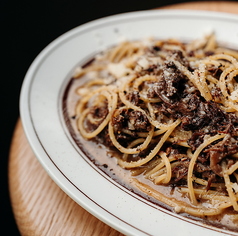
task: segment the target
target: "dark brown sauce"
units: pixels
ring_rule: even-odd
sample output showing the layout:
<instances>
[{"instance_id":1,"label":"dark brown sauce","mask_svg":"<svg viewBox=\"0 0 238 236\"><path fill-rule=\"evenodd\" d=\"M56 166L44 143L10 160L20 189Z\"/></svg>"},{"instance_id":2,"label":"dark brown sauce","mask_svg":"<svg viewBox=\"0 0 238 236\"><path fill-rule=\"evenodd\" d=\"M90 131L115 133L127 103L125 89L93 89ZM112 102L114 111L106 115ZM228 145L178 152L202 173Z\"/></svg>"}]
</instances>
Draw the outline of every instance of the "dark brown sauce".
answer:
<instances>
[{"instance_id":1,"label":"dark brown sauce","mask_svg":"<svg viewBox=\"0 0 238 236\"><path fill-rule=\"evenodd\" d=\"M78 97L75 91L77 87L81 86L87 80L86 76L79 79L71 79L64 90L62 108L64 119L71 136L75 143L84 154L86 159L96 170L105 174L110 181L119 185L123 189L130 192L150 205L174 215L175 217L179 215L172 210L172 208L139 190L136 186L134 180L135 178L159 192L161 192L165 195L182 201L186 201L186 198L176 191L171 187L154 185L151 181L147 180L141 176L132 176L130 171L124 169L118 166L115 157L116 153L114 153L101 144L86 140L82 138L76 126L75 107L77 103ZM229 218L229 209L224 214L217 216L200 218L188 215L183 213L178 216L186 220L187 218L194 221L194 223L198 222L207 227L212 226L218 231L221 229L228 230L231 232L238 232L238 222L232 222ZM234 213L231 209L230 211Z\"/></svg>"}]
</instances>

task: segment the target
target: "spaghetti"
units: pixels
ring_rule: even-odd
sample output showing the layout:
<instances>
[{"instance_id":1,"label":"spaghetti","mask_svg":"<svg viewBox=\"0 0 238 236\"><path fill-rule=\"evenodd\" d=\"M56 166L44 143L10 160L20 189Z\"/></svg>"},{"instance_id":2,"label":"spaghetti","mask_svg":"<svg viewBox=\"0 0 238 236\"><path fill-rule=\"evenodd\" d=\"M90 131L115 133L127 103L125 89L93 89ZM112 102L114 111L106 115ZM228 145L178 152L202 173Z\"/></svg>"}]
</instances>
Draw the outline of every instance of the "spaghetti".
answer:
<instances>
[{"instance_id":1,"label":"spaghetti","mask_svg":"<svg viewBox=\"0 0 238 236\"><path fill-rule=\"evenodd\" d=\"M238 55L236 51L218 46L214 33L201 39L186 43L173 39L163 40L151 39L146 41L124 42L101 53L87 66L78 68L75 73L74 79L87 78L85 83L76 90L78 97L76 112L77 127L83 138L101 142L110 149L117 150L118 165L122 168L130 170L133 176L142 176L156 185L171 186L186 197L187 201L179 201L158 191L135 178L135 183L140 190L174 208L174 211L200 217L218 215L228 209L236 216L238 209L238 159L238 112Z\"/></svg>"}]
</instances>

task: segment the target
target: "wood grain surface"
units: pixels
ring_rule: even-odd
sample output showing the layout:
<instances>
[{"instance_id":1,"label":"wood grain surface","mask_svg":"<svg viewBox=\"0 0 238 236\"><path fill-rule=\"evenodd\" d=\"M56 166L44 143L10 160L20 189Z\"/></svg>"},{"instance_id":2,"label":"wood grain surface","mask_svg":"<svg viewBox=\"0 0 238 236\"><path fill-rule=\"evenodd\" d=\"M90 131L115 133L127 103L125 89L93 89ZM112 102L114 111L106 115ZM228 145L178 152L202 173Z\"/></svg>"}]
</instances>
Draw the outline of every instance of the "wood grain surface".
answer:
<instances>
[{"instance_id":1,"label":"wood grain surface","mask_svg":"<svg viewBox=\"0 0 238 236\"><path fill-rule=\"evenodd\" d=\"M22 235L38 235L42 236L47 235L90 235L97 236L102 235L119 236L123 235L93 216L81 207L66 195L51 179L47 174L34 155L24 134L20 118L15 129L10 150L9 167L9 185L11 201L15 218L19 229ZM220 1L216 2L212 1L210 2L192 2L167 6L162 9L195 9L234 13L238 13L238 3L234 2Z\"/></svg>"}]
</instances>

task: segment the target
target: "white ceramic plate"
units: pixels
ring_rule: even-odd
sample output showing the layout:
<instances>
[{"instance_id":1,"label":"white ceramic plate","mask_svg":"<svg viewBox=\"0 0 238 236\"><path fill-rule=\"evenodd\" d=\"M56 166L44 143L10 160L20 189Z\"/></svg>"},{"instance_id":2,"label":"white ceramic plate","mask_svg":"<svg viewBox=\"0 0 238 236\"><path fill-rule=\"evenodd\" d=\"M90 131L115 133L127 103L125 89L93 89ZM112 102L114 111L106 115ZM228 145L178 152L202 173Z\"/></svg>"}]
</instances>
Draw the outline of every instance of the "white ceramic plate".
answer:
<instances>
[{"instance_id":1,"label":"white ceramic plate","mask_svg":"<svg viewBox=\"0 0 238 236\"><path fill-rule=\"evenodd\" d=\"M123 38L131 40L154 36L162 39L172 37L184 40L189 40L198 38L208 31L215 31L218 40L238 48L238 16L211 12L168 10L156 10L154 11L147 11L128 13L100 19L78 27L68 32L57 39L42 51L32 64L24 80L20 100L20 111L24 129L31 146L41 164L56 183L73 199L88 211L109 225L121 232L128 235L184 235L220 235L229 232L214 228L192 220L187 219L155 206L121 186L108 177L88 160L74 142L67 129L62 114L62 96L73 70L77 65L86 61L97 52L117 43Z\"/></svg>"}]
</instances>

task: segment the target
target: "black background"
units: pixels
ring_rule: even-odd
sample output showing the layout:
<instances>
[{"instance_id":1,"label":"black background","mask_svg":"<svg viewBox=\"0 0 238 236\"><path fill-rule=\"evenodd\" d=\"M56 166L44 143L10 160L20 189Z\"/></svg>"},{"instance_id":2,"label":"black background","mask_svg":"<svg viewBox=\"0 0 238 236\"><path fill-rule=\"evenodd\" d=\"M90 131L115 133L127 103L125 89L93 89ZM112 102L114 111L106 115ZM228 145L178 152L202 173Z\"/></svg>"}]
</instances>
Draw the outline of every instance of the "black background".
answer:
<instances>
[{"instance_id":1,"label":"black background","mask_svg":"<svg viewBox=\"0 0 238 236\"><path fill-rule=\"evenodd\" d=\"M145 10L180 2L186 1L166 0L129 0L125 1L121 0L87 0L83 1L69 0L54 0L28 1L14 0L14 1L0 0L0 20L1 24L0 33L1 42L0 47L0 56L1 60L0 69L0 90L0 108L1 112L0 131L1 169L1 191L0 189L1 203L0 216L2 217L1 224L2 224L1 231L8 235L19 235L19 233L14 219L10 203L8 184L8 167L9 149L13 133L19 114L19 98L22 82L27 71L34 58L39 54L41 50L60 35L73 28L89 21L110 15L132 11Z\"/></svg>"}]
</instances>

